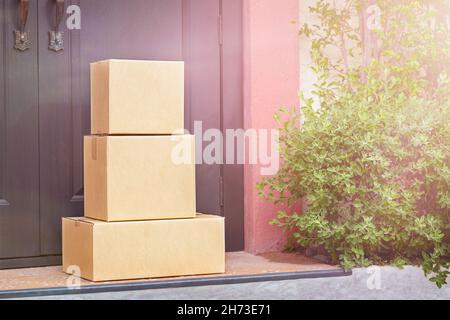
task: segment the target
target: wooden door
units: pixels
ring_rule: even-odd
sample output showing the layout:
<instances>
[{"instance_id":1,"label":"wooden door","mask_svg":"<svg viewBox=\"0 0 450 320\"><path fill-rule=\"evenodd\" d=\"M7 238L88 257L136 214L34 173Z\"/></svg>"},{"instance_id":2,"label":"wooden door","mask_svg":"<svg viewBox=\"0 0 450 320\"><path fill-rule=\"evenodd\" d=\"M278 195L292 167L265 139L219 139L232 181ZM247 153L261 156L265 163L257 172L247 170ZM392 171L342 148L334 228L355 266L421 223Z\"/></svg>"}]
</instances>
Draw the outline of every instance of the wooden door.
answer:
<instances>
[{"instance_id":1,"label":"wooden door","mask_svg":"<svg viewBox=\"0 0 450 320\"><path fill-rule=\"evenodd\" d=\"M12 31L17 28L18 0L0 0L2 8L0 30L0 75L0 144L0 268L47 265L59 263L61 250L61 217L83 215L83 136L90 133L90 96L89 63L105 59L186 60L186 127L192 130L194 121L202 121L204 128L224 128L224 114L236 120L225 125L240 127L241 117L229 116L242 111L239 90L228 91L227 99L234 104L224 111L223 82L239 83L240 77L230 77L224 80L222 68L224 63L220 16L225 2L218 0L67 0L65 5L77 5L81 10L81 30L67 30L63 19L65 47L63 51L55 52L48 49L49 31L54 28L56 0L41 0L31 1L27 28L32 34L31 50L20 52L13 49ZM223 179L227 169L220 165L199 165L197 175L198 211L227 216L227 202L230 209L228 224L228 250L240 250L243 246L243 221L241 185L243 175L239 174ZM236 186L227 198L222 194L231 179ZM239 64L228 59L228 70L238 70ZM234 61L240 61L240 52L233 46ZM239 0L230 0L228 6L234 3L235 8Z\"/></svg>"}]
</instances>

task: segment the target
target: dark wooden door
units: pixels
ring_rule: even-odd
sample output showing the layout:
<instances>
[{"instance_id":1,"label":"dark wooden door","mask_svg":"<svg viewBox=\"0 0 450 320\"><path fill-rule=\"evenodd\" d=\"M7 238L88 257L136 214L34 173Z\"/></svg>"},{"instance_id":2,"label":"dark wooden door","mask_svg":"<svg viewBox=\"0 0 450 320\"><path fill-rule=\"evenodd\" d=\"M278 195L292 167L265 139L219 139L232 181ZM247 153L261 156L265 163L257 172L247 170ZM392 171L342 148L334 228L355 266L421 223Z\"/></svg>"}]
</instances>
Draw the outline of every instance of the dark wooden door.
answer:
<instances>
[{"instance_id":1,"label":"dark wooden door","mask_svg":"<svg viewBox=\"0 0 450 320\"><path fill-rule=\"evenodd\" d=\"M53 29L55 18L55 0L43 0L31 1L27 28L32 34L32 47L23 53L13 49L12 29L17 28L18 0L0 0L2 6L0 32L0 98L0 268L43 265L58 263L61 250L61 218L67 216L79 216L83 214L83 172L82 137L90 132L90 95L89 64L94 61L108 59L186 60L186 127L192 130L194 121L201 120L204 128L223 128L223 49L220 19L224 2L217 0L66 0L66 5L78 5L81 9L81 30L68 30L62 25L65 35L65 50L58 52L48 50L48 31ZM243 246L243 229L242 194L236 194L231 200L223 196L225 167L199 165L197 175L198 211L228 216L226 203L230 202L229 229L232 233L227 234L228 250L240 250ZM242 112L239 89L228 94L237 98L227 112L231 113ZM236 185L235 192L242 186L242 175L237 174L232 179ZM239 48L233 46L232 53L238 67L240 59ZM241 127L241 116L228 126ZM231 77L224 82L241 81L239 77ZM241 0L230 0L229 4L236 3Z\"/></svg>"},{"instance_id":2,"label":"dark wooden door","mask_svg":"<svg viewBox=\"0 0 450 320\"><path fill-rule=\"evenodd\" d=\"M13 47L13 31L17 28L18 5L16 0L1 0L0 5L1 9L0 20L0 154L0 258L16 259L24 257L40 256L39 185L39 116L38 89L39 83L37 58L38 54L36 46L23 53L16 52ZM29 9L30 15L28 23L28 29L37 30L37 2L32 2ZM37 44L37 32L32 32L31 41Z\"/></svg>"}]
</instances>

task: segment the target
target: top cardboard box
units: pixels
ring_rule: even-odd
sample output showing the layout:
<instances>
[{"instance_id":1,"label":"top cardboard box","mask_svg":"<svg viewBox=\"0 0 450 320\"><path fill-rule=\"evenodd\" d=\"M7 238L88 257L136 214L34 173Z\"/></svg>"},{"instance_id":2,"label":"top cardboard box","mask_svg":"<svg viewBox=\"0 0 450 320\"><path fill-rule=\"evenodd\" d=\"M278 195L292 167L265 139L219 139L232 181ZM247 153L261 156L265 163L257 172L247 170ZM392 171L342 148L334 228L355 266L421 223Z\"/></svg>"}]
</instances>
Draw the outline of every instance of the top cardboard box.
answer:
<instances>
[{"instance_id":1,"label":"top cardboard box","mask_svg":"<svg viewBox=\"0 0 450 320\"><path fill-rule=\"evenodd\" d=\"M120 60L107 60L91 64L91 104L92 134L111 135L163 135L172 134L176 131L184 128L184 62L178 62Z\"/></svg>"}]
</instances>

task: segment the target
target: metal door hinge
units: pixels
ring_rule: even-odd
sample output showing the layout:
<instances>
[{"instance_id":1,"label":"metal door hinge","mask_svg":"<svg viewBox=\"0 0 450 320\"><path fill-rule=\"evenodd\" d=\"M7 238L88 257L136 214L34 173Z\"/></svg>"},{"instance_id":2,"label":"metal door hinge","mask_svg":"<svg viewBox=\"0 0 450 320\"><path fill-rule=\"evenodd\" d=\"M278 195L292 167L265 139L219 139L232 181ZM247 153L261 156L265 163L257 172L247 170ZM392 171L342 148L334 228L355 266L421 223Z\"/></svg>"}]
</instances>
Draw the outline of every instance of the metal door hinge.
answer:
<instances>
[{"instance_id":1,"label":"metal door hinge","mask_svg":"<svg viewBox=\"0 0 450 320\"><path fill-rule=\"evenodd\" d=\"M51 50L55 52L58 52L64 50L64 32L60 30L60 25L63 19L64 15L65 4L65 0L56 0L56 17L55 21L54 30L50 31L49 34L49 50Z\"/></svg>"},{"instance_id":2,"label":"metal door hinge","mask_svg":"<svg viewBox=\"0 0 450 320\"><path fill-rule=\"evenodd\" d=\"M25 30L27 24L29 9L29 0L20 0L19 5L19 18L20 26L19 30L14 30L14 47L16 50L23 51L30 49L31 45L31 40L29 32Z\"/></svg>"},{"instance_id":3,"label":"metal door hinge","mask_svg":"<svg viewBox=\"0 0 450 320\"><path fill-rule=\"evenodd\" d=\"M222 177L220 177L220 185L219 189L221 190L219 190L220 196L220 207L224 207L224 200L225 202L224 195L224 178Z\"/></svg>"}]
</instances>

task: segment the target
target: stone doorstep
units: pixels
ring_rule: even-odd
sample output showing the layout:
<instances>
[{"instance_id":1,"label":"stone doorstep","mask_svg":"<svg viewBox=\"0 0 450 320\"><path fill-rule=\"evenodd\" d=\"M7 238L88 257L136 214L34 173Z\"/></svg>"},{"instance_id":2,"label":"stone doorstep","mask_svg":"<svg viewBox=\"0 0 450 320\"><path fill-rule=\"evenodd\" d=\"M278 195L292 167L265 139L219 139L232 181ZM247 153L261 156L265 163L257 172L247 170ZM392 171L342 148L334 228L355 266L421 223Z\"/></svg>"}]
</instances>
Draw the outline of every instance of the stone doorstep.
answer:
<instances>
[{"instance_id":1,"label":"stone doorstep","mask_svg":"<svg viewBox=\"0 0 450 320\"><path fill-rule=\"evenodd\" d=\"M66 285L70 282L69 276L62 272L61 267L51 267L9 270L0 270L0 299L64 295L111 292L188 287L233 284L274 281L350 276L352 272L346 272L337 266L331 266L295 253L271 253L258 256L243 252L226 253L226 273L221 275L195 276L158 279L144 279L132 281L103 282L97 283L81 280L78 288L70 288Z\"/></svg>"}]
</instances>

